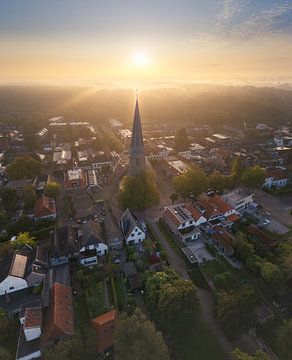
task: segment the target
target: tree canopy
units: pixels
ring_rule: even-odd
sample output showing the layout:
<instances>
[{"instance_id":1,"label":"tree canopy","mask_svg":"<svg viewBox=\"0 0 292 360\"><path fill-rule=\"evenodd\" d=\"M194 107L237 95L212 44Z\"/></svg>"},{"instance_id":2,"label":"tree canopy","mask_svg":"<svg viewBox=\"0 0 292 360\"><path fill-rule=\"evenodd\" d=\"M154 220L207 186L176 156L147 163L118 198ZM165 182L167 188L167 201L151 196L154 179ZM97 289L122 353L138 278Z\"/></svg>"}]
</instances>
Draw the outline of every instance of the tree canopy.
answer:
<instances>
[{"instance_id":1,"label":"tree canopy","mask_svg":"<svg viewBox=\"0 0 292 360\"><path fill-rule=\"evenodd\" d=\"M26 208L30 208L33 207L34 204L36 199L36 192L33 186L34 185L29 184L25 186L24 189L23 195L24 205Z\"/></svg>"},{"instance_id":2,"label":"tree canopy","mask_svg":"<svg viewBox=\"0 0 292 360\"><path fill-rule=\"evenodd\" d=\"M10 180L25 179L32 179L34 178L41 173L42 165L40 162L31 157L27 156L22 156L24 157L17 157L12 163L7 166L7 173Z\"/></svg>"},{"instance_id":3,"label":"tree canopy","mask_svg":"<svg viewBox=\"0 0 292 360\"><path fill-rule=\"evenodd\" d=\"M280 357L281 360L287 360L291 359L292 349L292 340L291 342L292 336L292 319L288 320L290 321L285 321L283 325L279 328L277 335L278 348Z\"/></svg>"},{"instance_id":4,"label":"tree canopy","mask_svg":"<svg viewBox=\"0 0 292 360\"><path fill-rule=\"evenodd\" d=\"M184 279L172 269L168 268L167 270L153 274L148 277L146 283L146 301L153 316L160 326L167 331L172 331L175 327L184 326L194 320L197 310L198 305L196 295L196 288L193 282Z\"/></svg>"},{"instance_id":5,"label":"tree canopy","mask_svg":"<svg viewBox=\"0 0 292 360\"><path fill-rule=\"evenodd\" d=\"M20 249L24 247L26 245L33 247L35 246L35 238L32 236L27 232L20 232L17 237L13 242L13 248L16 249Z\"/></svg>"},{"instance_id":6,"label":"tree canopy","mask_svg":"<svg viewBox=\"0 0 292 360\"><path fill-rule=\"evenodd\" d=\"M55 198L59 195L60 191L60 186L57 182L51 181L52 182L48 182L45 187L44 192L46 196L56 199Z\"/></svg>"},{"instance_id":7,"label":"tree canopy","mask_svg":"<svg viewBox=\"0 0 292 360\"><path fill-rule=\"evenodd\" d=\"M215 172L213 172L208 178L208 186L214 190L216 190L220 192L221 193L224 191L225 187L225 176L220 173L217 171Z\"/></svg>"},{"instance_id":8,"label":"tree canopy","mask_svg":"<svg viewBox=\"0 0 292 360\"><path fill-rule=\"evenodd\" d=\"M222 290L218 291L217 296L217 301L216 310L217 318L223 329L229 337L235 336L241 328L242 329L247 328L253 322L254 318L254 309L256 304L257 298L253 287L247 284L245 284L234 290Z\"/></svg>"},{"instance_id":9,"label":"tree canopy","mask_svg":"<svg viewBox=\"0 0 292 360\"><path fill-rule=\"evenodd\" d=\"M154 324L146 318L144 314L139 310L135 310L134 314L131 317L125 314L121 315L118 321L114 337L115 360L142 360L150 358L153 360L169 360L168 350L161 333L156 331Z\"/></svg>"},{"instance_id":10,"label":"tree canopy","mask_svg":"<svg viewBox=\"0 0 292 360\"><path fill-rule=\"evenodd\" d=\"M159 205L160 197L156 182L152 174L146 172L138 176L126 176L123 178L118 196L119 204L124 208L145 208L154 205Z\"/></svg>"},{"instance_id":11,"label":"tree canopy","mask_svg":"<svg viewBox=\"0 0 292 360\"><path fill-rule=\"evenodd\" d=\"M258 166L254 166L248 168L244 170L241 176L241 180L243 184L249 188L253 188L262 186L264 182L265 178L265 170L262 168Z\"/></svg>"},{"instance_id":12,"label":"tree canopy","mask_svg":"<svg viewBox=\"0 0 292 360\"><path fill-rule=\"evenodd\" d=\"M7 212L13 211L16 209L18 201L18 195L16 190L12 188L4 187L6 188L1 189L0 196L1 194L1 199L4 207Z\"/></svg>"},{"instance_id":13,"label":"tree canopy","mask_svg":"<svg viewBox=\"0 0 292 360\"><path fill-rule=\"evenodd\" d=\"M270 358L267 354L260 350L257 350L254 355L250 355L246 353L241 351L240 349L236 348L232 353L233 358L236 360L269 360Z\"/></svg>"},{"instance_id":14,"label":"tree canopy","mask_svg":"<svg viewBox=\"0 0 292 360\"><path fill-rule=\"evenodd\" d=\"M243 164L241 159L240 157L236 157L233 161L231 167L231 176L235 178L236 180L240 179L242 174L244 170Z\"/></svg>"},{"instance_id":15,"label":"tree canopy","mask_svg":"<svg viewBox=\"0 0 292 360\"><path fill-rule=\"evenodd\" d=\"M175 148L178 152L187 150L189 146L189 142L188 135L185 128L181 128L177 130L175 136Z\"/></svg>"},{"instance_id":16,"label":"tree canopy","mask_svg":"<svg viewBox=\"0 0 292 360\"><path fill-rule=\"evenodd\" d=\"M186 198L191 195L196 196L203 192L207 187L207 177L201 169L197 167L192 167L184 173L178 176L173 179L173 185L175 192L179 194L184 198Z\"/></svg>"}]
</instances>

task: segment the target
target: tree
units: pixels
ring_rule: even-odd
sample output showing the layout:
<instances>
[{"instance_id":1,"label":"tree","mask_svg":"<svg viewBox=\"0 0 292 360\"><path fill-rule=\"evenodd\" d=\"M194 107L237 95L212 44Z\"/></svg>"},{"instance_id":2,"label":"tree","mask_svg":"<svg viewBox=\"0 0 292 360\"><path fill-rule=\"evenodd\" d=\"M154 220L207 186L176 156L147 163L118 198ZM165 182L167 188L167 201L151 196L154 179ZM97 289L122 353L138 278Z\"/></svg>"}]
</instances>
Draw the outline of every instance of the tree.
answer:
<instances>
[{"instance_id":1,"label":"tree","mask_svg":"<svg viewBox=\"0 0 292 360\"><path fill-rule=\"evenodd\" d=\"M260 272L261 276L267 283L270 286L274 289L278 289L282 284L283 279L283 275L281 271L278 266L268 261L264 261L261 266Z\"/></svg>"},{"instance_id":2,"label":"tree","mask_svg":"<svg viewBox=\"0 0 292 360\"><path fill-rule=\"evenodd\" d=\"M68 360L66 359L74 360L78 360L82 358L83 350L83 344L80 336L74 336L74 337L62 340L52 347L47 349L45 352L45 359L48 360Z\"/></svg>"},{"instance_id":3,"label":"tree","mask_svg":"<svg viewBox=\"0 0 292 360\"><path fill-rule=\"evenodd\" d=\"M172 193L170 196L170 198L172 202L172 204L174 204L176 200L177 201L179 197L180 196L176 193Z\"/></svg>"},{"instance_id":4,"label":"tree","mask_svg":"<svg viewBox=\"0 0 292 360\"><path fill-rule=\"evenodd\" d=\"M231 337L235 336L239 330L247 328L253 323L254 317L254 309L256 304L257 298L253 287L249 285L245 284L238 289L229 291L223 290L218 291L216 299L217 301L216 308L216 312L217 318L224 331Z\"/></svg>"},{"instance_id":5,"label":"tree","mask_svg":"<svg viewBox=\"0 0 292 360\"><path fill-rule=\"evenodd\" d=\"M118 196L118 199L121 207L126 208L145 208L154 205L158 205L160 200L159 192L154 178L152 174L146 172L138 176L126 176L123 178Z\"/></svg>"},{"instance_id":6,"label":"tree","mask_svg":"<svg viewBox=\"0 0 292 360\"><path fill-rule=\"evenodd\" d=\"M11 319L8 318L6 312L5 313L4 309L0 308L0 343L5 344L8 338L14 333L15 329L15 324L16 324L15 320Z\"/></svg>"},{"instance_id":7,"label":"tree","mask_svg":"<svg viewBox=\"0 0 292 360\"><path fill-rule=\"evenodd\" d=\"M7 166L7 172L9 179L13 180L20 179L32 179L34 178L41 173L42 165L40 162L31 157L27 156L23 156L21 157L17 157L12 163Z\"/></svg>"},{"instance_id":8,"label":"tree","mask_svg":"<svg viewBox=\"0 0 292 360\"><path fill-rule=\"evenodd\" d=\"M280 358L282 360L287 360L291 359L292 349L292 340L291 342L292 336L292 319L288 320L290 321L285 321L282 326L278 329L277 336L277 340Z\"/></svg>"},{"instance_id":9,"label":"tree","mask_svg":"<svg viewBox=\"0 0 292 360\"><path fill-rule=\"evenodd\" d=\"M258 166L254 166L248 168L243 171L241 178L242 183L249 188L253 188L262 186L264 182L265 178L265 170L262 168Z\"/></svg>"},{"instance_id":10,"label":"tree","mask_svg":"<svg viewBox=\"0 0 292 360\"><path fill-rule=\"evenodd\" d=\"M184 173L178 176L173 179L173 186L176 193L180 194L183 198L187 198L190 195L196 196L203 192L207 187L207 179L203 171L199 168L195 167L192 167Z\"/></svg>"},{"instance_id":11,"label":"tree","mask_svg":"<svg viewBox=\"0 0 292 360\"><path fill-rule=\"evenodd\" d=\"M17 192L15 189L6 187L1 190L1 199L4 207L7 212L10 212L15 210L17 206L18 201L18 197Z\"/></svg>"},{"instance_id":12,"label":"tree","mask_svg":"<svg viewBox=\"0 0 292 360\"><path fill-rule=\"evenodd\" d=\"M115 333L114 334L114 338L115 360L142 360L150 358L153 360L169 360L168 350L161 333L156 331L154 324L146 318L144 314L139 310L135 310L134 314L131 317L125 314L121 315L118 321Z\"/></svg>"},{"instance_id":13,"label":"tree","mask_svg":"<svg viewBox=\"0 0 292 360\"><path fill-rule=\"evenodd\" d=\"M278 247L277 249L279 254L279 265L285 277L286 281L288 281L292 276L292 241L291 239L286 242L281 242Z\"/></svg>"},{"instance_id":14,"label":"tree","mask_svg":"<svg viewBox=\"0 0 292 360\"><path fill-rule=\"evenodd\" d=\"M270 358L267 354L260 350L257 350L254 355L250 355L241 351L240 349L236 348L232 353L233 358L236 360L269 360Z\"/></svg>"},{"instance_id":15,"label":"tree","mask_svg":"<svg viewBox=\"0 0 292 360\"><path fill-rule=\"evenodd\" d=\"M175 148L177 152L184 151L188 149L189 145L188 135L185 129L183 128L181 128L177 130L175 136Z\"/></svg>"},{"instance_id":16,"label":"tree","mask_svg":"<svg viewBox=\"0 0 292 360\"><path fill-rule=\"evenodd\" d=\"M233 275L229 272L223 272L225 273L215 275L214 280L214 284L217 289L230 290L236 288L238 285L238 283Z\"/></svg>"},{"instance_id":17,"label":"tree","mask_svg":"<svg viewBox=\"0 0 292 360\"><path fill-rule=\"evenodd\" d=\"M221 194L224 190L225 186L225 177L220 173L216 171L217 172L213 172L208 178L208 186L214 190L216 190L220 192Z\"/></svg>"},{"instance_id":18,"label":"tree","mask_svg":"<svg viewBox=\"0 0 292 360\"><path fill-rule=\"evenodd\" d=\"M162 328L169 332L174 331L176 327L185 326L194 320L196 315L197 309L196 288L192 282L184 279L172 269L168 268L167 270L150 275L147 279L146 284L146 301L154 318Z\"/></svg>"},{"instance_id":19,"label":"tree","mask_svg":"<svg viewBox=\"0 0 292 360\"><path fill-rule=\"evenodd\" d=\"M52 182L48 182L45 187L44 192L46 196L56 199L60 192L60 185L56 182L50 181Z\"/></svg>"},{"instance_id":20,"label":"tree","mask_svg":"<svg viewBox=\"0 0 292 360\"><path fill-rule=\"evenodd\" d=\"M35 246L35 238L32 236L27 232L21 232L23 233L19 233L17 237L13 242L13 248L15 249L19 249L23 248L26 245L33 247Z\"/></svg>"},{"instance_id":21,"label":"tree","mask_svg":"<svg viewBox=\"0 0 292 360\"><path fill-rule=\"evenodd\" d=\"M248 240L246 236L242 233L241 232L237 238L236 237L235 244L235 254L242 262L246 263L249 258L254 254L254 247Z\"/></svg>"},{"instance_id":22,"label":"tree","mask_svg":"<svg viewBox=\"0 0 292 360\"><path fill-rule=\"evenodd\" d=\"M231 176L235 178L236 180L240 179L241 176L244 170L243 164L241 159L240 157L236 157L233 161L231 167Z\"/></svg>"},{"instance_id":23,"label":"tree","mask_svg":"<svg viewBox=\"0 0 292 360\"><path fill-rule=\"evenodd\" d=\"M30 208L34 205L36 198L36 192L33 186L34 185L29 184L25 186L24 189L23 195L24 205L26 208Z\"/></svg>"},{"instance_id":24,"label":"tree","mask_svg":"<svg viewBox=\"0 0 292 360\"><path fill-rule=\"evenodd\" d=\"M2 346L0 346L0 359L7 360L13 359L12 358L11 353L8 351L10 350L8 350Z\"/></svg>"},{"instance_id":25,"label":"tree","mask_svg":"<svg viewBox=\"0 0 292 360\"><path fill-rule=\"evenodd\" d=\"M12 251L13 247L12 246L11 241L7 241L0 244L0 261L2 261L5 256Z\"/></svg>"}]
</instances>

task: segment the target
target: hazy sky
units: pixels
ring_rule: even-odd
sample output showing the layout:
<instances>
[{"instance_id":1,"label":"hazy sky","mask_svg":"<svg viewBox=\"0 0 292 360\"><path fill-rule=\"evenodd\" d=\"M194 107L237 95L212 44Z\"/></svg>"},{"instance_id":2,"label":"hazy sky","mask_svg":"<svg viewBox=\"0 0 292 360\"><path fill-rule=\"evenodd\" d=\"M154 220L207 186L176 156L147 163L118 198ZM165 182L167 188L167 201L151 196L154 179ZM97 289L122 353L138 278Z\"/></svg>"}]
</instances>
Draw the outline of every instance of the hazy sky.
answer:
<instances>
[{"instance_id":1,"label":"hazy sky","mask_svg":"<svg viewBox=\"0 0 292 360\"><path fill-rule=\"evenodd\" d=\"M162 82L166 81L231 82L292 81L292 1L248 0L6 0L0 0L0 82L83 82L128 82L151 81Z\"/></svg>"}]
</instances>

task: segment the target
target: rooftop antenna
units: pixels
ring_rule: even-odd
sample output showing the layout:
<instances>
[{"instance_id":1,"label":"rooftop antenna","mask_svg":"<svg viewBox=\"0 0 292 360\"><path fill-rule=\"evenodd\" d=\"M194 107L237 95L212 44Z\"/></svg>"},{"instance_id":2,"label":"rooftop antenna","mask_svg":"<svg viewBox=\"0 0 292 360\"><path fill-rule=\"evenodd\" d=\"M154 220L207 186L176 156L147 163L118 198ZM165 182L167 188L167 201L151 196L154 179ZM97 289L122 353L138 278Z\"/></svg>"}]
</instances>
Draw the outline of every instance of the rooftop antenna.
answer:
<instances>
[{"instance_id":1,"label":"rooftop antenna","mask_svg":"<svg viewBox=\"0 0 292 360\"><path fill-rule=\"evenodd\" d=\"M135 92L136 97L136 101L138 101L138 89L136 89Z\"/></svg>"}]
</instances>

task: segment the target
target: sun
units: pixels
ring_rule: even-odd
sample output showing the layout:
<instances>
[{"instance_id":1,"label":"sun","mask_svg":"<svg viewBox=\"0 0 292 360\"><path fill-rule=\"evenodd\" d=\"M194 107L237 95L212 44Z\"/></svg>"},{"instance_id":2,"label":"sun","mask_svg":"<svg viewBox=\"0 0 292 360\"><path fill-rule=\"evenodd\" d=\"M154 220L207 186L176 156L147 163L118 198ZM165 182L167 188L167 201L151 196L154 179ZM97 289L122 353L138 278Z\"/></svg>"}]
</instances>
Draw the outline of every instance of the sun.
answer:
<instances>
[{"instance_id":1,"label":"sun","mask_svg":"<svg viewBox=\"0 0 292 360\"><path fill-rule=\"evenodd\" d=\"M143 51L138 51L134 53L132 57L132 63L137 67L141 68L145 68L149 66L151 61L149 55Z\"/></svg>"}]
</instances>

